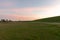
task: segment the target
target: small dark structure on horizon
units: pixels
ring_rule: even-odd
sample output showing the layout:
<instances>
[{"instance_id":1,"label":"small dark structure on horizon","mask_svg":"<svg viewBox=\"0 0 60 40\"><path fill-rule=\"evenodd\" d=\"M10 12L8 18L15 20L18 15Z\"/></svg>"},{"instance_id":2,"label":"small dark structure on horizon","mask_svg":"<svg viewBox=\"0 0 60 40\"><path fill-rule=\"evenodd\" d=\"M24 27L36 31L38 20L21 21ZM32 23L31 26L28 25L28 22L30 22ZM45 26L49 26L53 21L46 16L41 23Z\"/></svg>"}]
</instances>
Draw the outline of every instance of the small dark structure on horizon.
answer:
<instances>
[{"instance_id":1,"label":"small dark structure on horizon","mask_svg":"<svg viewBox=\"0 0 60 40\"><path fill-rule=\"evenodd\" d=\"M12 22L12 20L5 19L1 19L0 22Z\"/></svg>"}]
</instances>

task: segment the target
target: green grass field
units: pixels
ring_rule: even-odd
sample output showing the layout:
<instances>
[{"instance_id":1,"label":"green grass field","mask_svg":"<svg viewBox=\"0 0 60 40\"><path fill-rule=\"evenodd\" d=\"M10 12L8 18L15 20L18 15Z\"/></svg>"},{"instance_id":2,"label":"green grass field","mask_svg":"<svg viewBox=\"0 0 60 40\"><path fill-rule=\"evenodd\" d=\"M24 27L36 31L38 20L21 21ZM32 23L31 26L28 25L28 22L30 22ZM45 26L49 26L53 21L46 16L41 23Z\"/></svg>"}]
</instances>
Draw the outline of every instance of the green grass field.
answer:
<instances>
[{"instance_id":1,"label":"green grass field","mask_svg":"<svg viewBox=\"0 0 60 40\"><path fill-rule=\"evenodd\" d=\"M60 16L54 16L56 17L51 17L40 19L35 20L33 21L44 22L56 22L60 23Z\"/></svg>"},{"instance_id":2,"label":"green grass field","mask_svg":"<svg viewBox=\"0 0 60 40\"><path fill-rule=\"evenodd\" d=\"M0 40L60 40L60 24L50 24L46 23L32 22L12 22L8 23L0 23Z\"/></svg>"}]
</instances>

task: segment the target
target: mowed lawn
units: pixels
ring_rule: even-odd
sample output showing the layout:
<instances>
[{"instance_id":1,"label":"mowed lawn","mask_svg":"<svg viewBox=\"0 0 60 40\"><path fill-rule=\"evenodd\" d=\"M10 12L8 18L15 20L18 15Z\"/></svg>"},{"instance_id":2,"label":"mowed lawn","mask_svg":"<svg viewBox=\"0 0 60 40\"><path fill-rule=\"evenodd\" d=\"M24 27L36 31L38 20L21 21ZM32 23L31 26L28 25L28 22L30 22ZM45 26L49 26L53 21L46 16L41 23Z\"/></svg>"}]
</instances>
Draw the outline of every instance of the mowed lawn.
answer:
<instances>
[{"instance_id":1,"label":"mowed lawn","mask_svg":"<svg viewBox=\"0 0 60 40\"><path fill-rule=\"evenodd\" d=\"M0 40L60 40L60 24L50 24L46 23L32 22L12 22L8 23L0 23Z\"/></svg>"}]
</instances>

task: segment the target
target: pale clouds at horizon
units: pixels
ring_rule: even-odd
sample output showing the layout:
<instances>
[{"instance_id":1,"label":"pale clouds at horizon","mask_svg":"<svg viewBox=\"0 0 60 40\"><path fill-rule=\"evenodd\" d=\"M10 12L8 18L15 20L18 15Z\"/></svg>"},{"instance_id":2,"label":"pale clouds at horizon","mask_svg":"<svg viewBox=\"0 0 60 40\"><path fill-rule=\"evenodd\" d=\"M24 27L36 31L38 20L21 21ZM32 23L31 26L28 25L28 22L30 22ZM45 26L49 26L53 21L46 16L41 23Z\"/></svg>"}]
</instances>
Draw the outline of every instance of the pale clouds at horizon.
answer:
<instances>
[{"instance_id":1,"label":"pale clouds at horizon","mask_svg":"<svg viewBox=\"0 0 60 40\"><path fill-rule=\"evenodd\" d=\"M0 19L3 19L1 18L6 19L19 20L33 20L43 18L55 16L60 16L60 0L0 0Z\"/></svg>"}]
</instances>

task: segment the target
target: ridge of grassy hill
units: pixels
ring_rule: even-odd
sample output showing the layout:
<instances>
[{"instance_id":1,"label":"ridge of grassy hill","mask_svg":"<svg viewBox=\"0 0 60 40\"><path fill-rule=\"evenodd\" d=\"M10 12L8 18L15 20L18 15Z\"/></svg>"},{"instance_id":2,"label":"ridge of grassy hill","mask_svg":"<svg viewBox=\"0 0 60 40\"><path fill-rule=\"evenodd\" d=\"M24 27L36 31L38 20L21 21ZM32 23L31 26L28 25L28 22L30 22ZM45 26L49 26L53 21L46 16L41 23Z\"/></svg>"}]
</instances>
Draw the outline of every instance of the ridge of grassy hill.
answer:
<instances>
[{"instance_id":1,"label":"ridge of grassy hill","mask_svg":"<svg viewBox=\"0 0 60 40\"><path fill-rule=\"evenodd\" d=\"M56 17L52 17L41 19L35 20L33 21L44 22L60 22L60 16L54 16Z\"/></svg>"}]
</instances>

